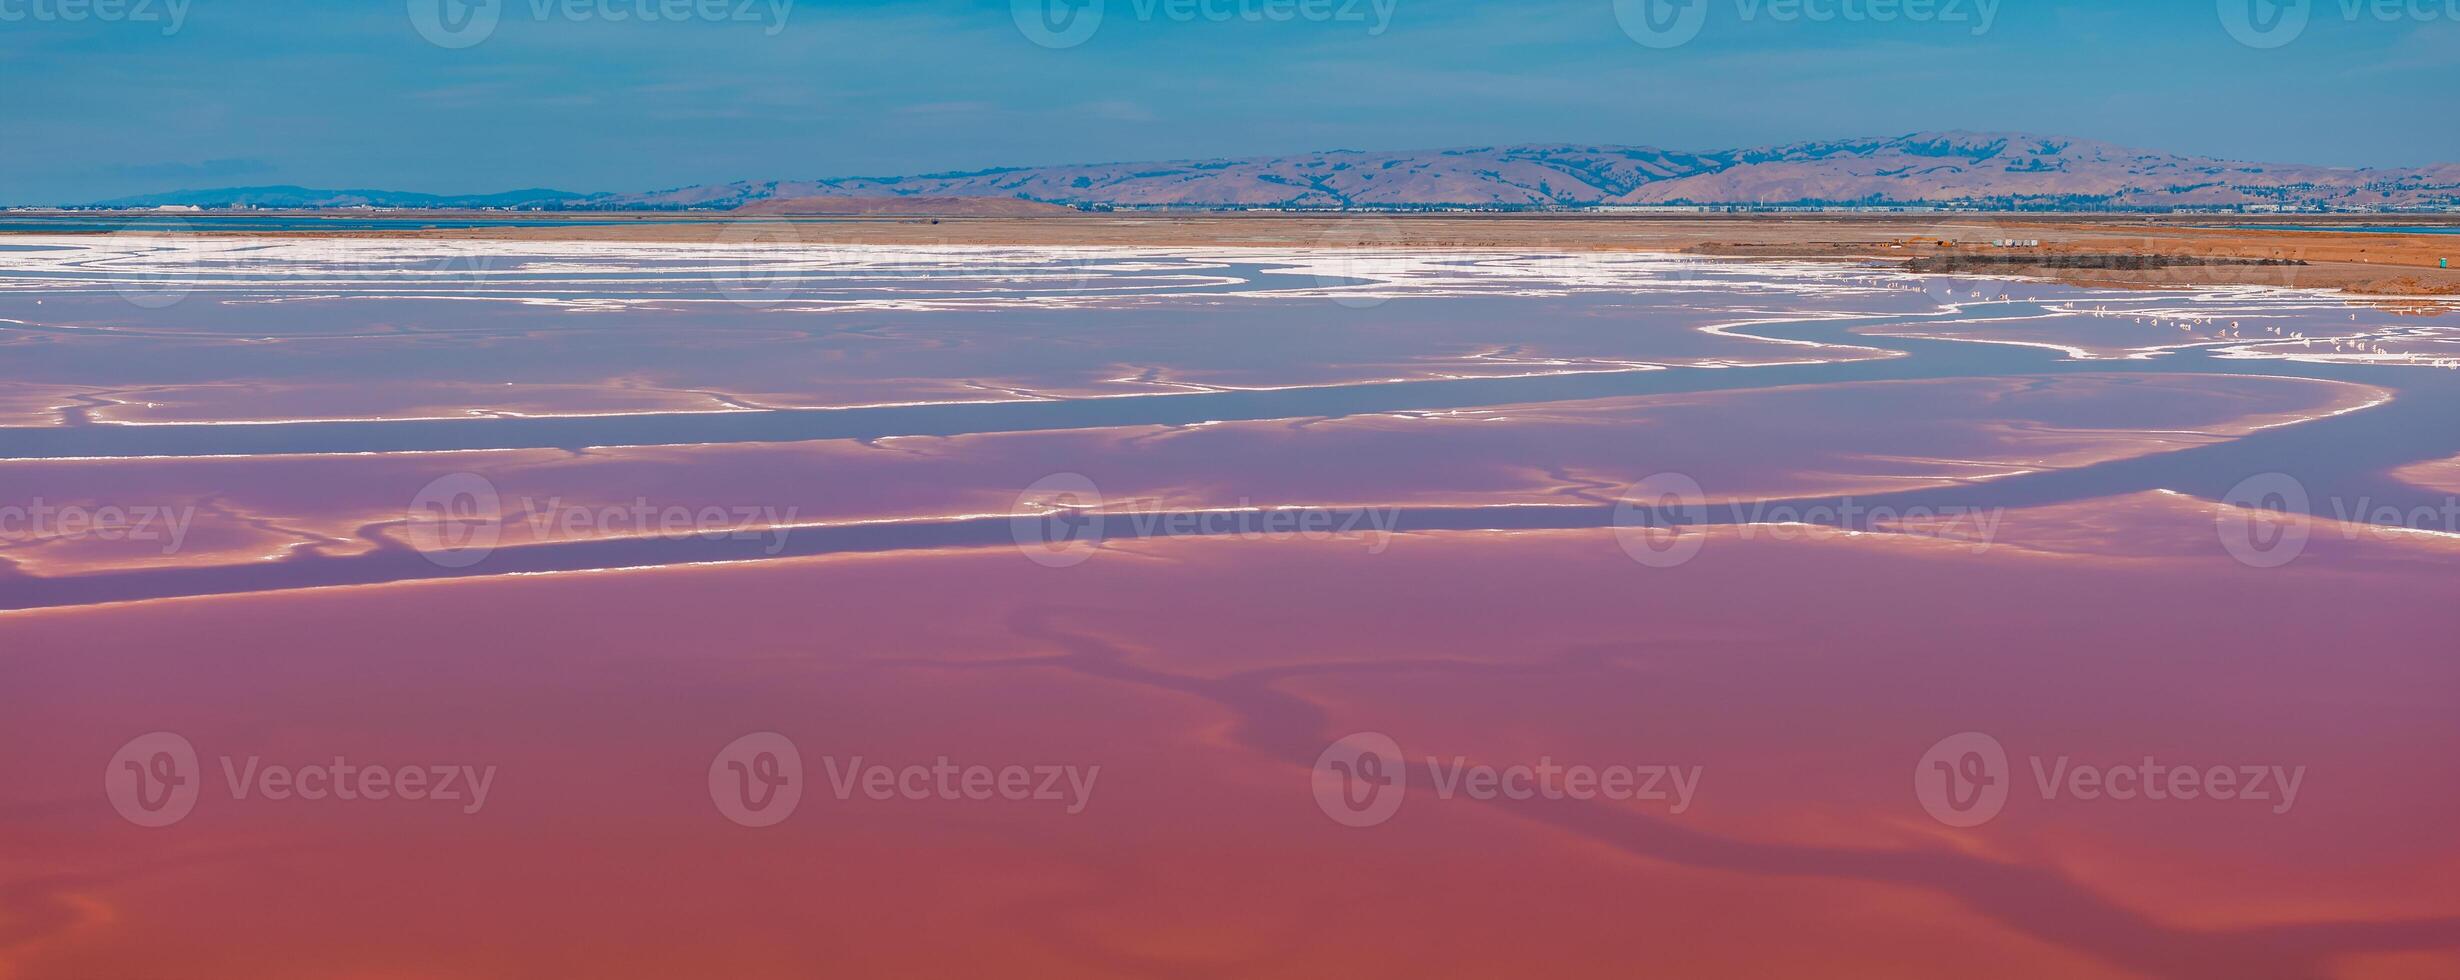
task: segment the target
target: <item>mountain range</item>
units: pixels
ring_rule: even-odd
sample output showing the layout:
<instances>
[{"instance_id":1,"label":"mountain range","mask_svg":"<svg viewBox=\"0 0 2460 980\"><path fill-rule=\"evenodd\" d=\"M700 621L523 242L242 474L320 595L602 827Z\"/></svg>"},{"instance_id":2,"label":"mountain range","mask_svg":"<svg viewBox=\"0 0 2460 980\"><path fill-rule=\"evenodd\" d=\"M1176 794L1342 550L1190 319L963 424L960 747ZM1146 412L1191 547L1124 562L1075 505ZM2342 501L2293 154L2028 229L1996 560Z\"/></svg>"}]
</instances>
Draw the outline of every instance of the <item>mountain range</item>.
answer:
<instances>
[{"instance_id":1,"label":"mountain range","mask_svg":"<svg viewBox=\"0 0 2460 980\"><path fill-rule=\"evenodd\" d=\"M2166 210L2183 208L2436 209L2460 207L2460 163L2406 168L2349 168L2246 162L2155 152L2082 139L1957 131L1700 152L1643 147L1545 144L1415 151L1330 151L1289 156L1010 168L910 176L751 181L697 185L640 193L576 193L541 189L462 197L369 190L325 190L287 186L193 190L96 202L101 207L185 206L614 209L624 210L731 209L766 201L827 198L996 198L1086 207L1160 207L1354 209L1460 207L1546 209L1657 205L1830 206L1946 205L2009 209Z\"/></svg>"}]
</instances>

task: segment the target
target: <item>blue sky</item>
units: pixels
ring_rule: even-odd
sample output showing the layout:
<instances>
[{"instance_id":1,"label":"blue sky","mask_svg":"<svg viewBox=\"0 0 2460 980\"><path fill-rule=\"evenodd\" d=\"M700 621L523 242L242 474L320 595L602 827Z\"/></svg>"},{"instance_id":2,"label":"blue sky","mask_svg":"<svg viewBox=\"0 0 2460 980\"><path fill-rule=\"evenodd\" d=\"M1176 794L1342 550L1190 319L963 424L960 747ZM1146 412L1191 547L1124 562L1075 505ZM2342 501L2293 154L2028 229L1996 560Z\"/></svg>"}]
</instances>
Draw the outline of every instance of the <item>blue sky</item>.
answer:
<instances>
[{"instance_id":1,"label":"blue sky","mask_svg":"<svg viewBox=\"0 0 2460 980\"><path fill-rule=\"evenodd\" d=\"M888 174L1012 165L1529 142L1629 143L1700 149L1948 128L2036 131L2247 159L2390 166L2460 158L2460 0L2151 0L2089 3L2040 0L1619 0L1555 0L1479 4L1420 0L493 0L0 0L0 202L59 203L178 188L280 183L462 193L540 186L582 191L638 190L730 179ZM1065 3L1102 16L1082 40L1043 33L1017 4Z\"/></svg>"}]
</instances>

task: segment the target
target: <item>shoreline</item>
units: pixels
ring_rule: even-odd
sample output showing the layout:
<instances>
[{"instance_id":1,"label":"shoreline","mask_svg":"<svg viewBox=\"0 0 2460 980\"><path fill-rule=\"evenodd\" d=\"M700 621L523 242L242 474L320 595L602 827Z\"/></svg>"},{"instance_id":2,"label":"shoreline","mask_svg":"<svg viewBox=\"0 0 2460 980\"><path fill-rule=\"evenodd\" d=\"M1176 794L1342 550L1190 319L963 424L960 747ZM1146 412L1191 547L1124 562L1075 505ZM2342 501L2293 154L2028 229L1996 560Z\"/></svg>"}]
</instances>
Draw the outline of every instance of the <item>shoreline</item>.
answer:
<instances>
[{"instance_id":1,"label":"shoreline","mask_svg":"<svg viewBox=\"0 0 2460 980\"><path fill-rule=\"evenodd\" d=\"M940 215L799 217L729 213L624 213L519 216L548 223L415 228L271 229L198 229L195 234L222 237L521 242L530 241L855 245L1200 248L1372 248L1648 252L1709 257L1905 263L1921 258L1970 265L1951 274L1997 276L2126 289L2241 285L2330 290L2357 297L2460 303L2460 271L2446 266L2460 249L2460 236L2370 230L2376 227L2460 227L2460 218L2428 215L2305 216L1938 214L1749 214L1441 213L1427 214L1250 212L1186 214L1138 212L1022 217ZM250 216L355 219L508 220L503 212L323 212L247 212ZM187 215L146 212L125 218L186 221ZM14 231L0 238L73 235L66 231ZM2285 221L2326 230L2268 229Z\"/></svg>"}]
</instances>

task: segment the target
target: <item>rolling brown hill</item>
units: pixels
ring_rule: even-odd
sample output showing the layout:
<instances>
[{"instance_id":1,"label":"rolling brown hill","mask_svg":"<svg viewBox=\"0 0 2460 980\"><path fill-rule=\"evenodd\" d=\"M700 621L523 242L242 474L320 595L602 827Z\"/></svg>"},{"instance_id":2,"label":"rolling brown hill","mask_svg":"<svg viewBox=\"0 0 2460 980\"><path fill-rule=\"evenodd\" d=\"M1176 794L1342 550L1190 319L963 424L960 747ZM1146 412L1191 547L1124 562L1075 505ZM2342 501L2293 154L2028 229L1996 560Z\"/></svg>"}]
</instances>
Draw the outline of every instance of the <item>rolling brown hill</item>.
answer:
<instances>
[{"instance_id":1,"label":"rolling brown hill","mask_svg":"<svg viewBox=\"0 0 2460 980\"><path fill-rule=\"evenodd\" d=\"M2449 207L2460 203L2460 164L2401 170L2248 163L2150 152L2102 142L1995 134L1941 133L1889 139L1797 144L1744 154L1722 169L1646 184L1614 199L1627 204L1695 203L1885 202L1924 203L1968 202L2014 206L2061 205L2154 209L2184 207L2276 205L2307 208Z\"/></svg>"},{"instance_id":2,"label":"rolling brown hill","mask_svg":"<svg viewBox=\"0 0 2460 980\"><path fill-rule=\"evenodd\" d=\"M2095 141L2001 133L1946 132L1706 152L1613 146L1539 145L1402 152L1329 151L1295 156L1021 168L901 177L729 183L602 198L601 204L628 207L724 207L778 197L1000 197L1078 205L1324 208L1464 206L1554 208L1608 205L1965 204L1991 207L2152 209L2271 205L2293 208L2431 208L2460 206L2460 164L2401 169L2368 169L2243 162L2140 150Z\"/></svg>"},{"instance_id":3,"label":"rolling brown hill","mask_svg":"<svg viewBox=\"0 0 2460 980\"><path fill-rule=\"evenodd\" d=\"M2408 168L2347 168L2246 162L2135 149L2097 141L2007 133L1942 132L1697 152L1642 147L1551 144L1414 151L1329 151L1288 156L1013 168L911 176L752 181L687 186L646 193L575 194L540 190L465 198L285 187L190 191L105 202L106 206L249 203L265 206L539 207L569 209L729 209L776 201L902 200L913 213L930 213L954 199L1076 206L1335 209L1447 207L1554 209L1625 205L1952 205L1988 208L2160 210L2203 207L2367 210L2460 208L2460 163ZM887 213L841 210L865 206L830 202L828 213Z\"/></svg>"},{"instance_id":4,"label":"rolling brown hill","mask_svg":"<svg viewBox=\"0 0 2460 980\"><path fill-rule=\"evenodd\" d=\"M893 197L864 197L840 195L828 196L759 199L733 209L736 213L785 216L928 216L1029 217L1037 215L1078 213L1078 208L1012 197L911 196Z\"/></svg>"}]
</instances>

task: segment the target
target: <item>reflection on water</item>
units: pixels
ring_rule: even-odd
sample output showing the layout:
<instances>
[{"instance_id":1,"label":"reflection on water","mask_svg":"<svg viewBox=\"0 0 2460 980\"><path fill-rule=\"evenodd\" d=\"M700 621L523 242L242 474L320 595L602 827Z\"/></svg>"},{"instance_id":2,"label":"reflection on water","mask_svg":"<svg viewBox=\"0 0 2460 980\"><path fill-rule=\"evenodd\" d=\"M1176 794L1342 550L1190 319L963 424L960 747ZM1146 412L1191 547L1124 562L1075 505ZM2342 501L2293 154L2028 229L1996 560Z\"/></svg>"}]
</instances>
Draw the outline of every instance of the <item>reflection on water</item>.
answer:
<instances>
[{"instance_id":1,"label":"reflection on water","mask_svg":"<svg viewBox=\"0 0 2460 980\"><path fill-rule=\"evenodd\" d=\"M0 271L0 745L0 976L1451 975L2381 977L2460 973L2460 850L2451 838L2460 677L2438 609L2456 582L2460 384L2441 319L2283 290L2112 291L1824 265L1617 255L851 247L810 240L678 246L142 238L21 240Z\"/></svg>"}]
</instances>

